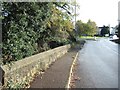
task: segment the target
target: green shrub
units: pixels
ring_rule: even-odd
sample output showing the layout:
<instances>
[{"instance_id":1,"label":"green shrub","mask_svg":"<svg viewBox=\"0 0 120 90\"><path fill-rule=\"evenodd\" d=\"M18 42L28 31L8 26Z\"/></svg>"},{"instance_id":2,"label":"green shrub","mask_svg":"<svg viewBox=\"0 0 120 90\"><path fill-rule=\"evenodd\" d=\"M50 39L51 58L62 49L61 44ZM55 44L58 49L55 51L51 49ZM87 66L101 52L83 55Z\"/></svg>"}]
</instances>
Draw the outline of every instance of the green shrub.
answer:
<instances>
[{"instance_id":1,"label":"green shrub","mask_svg":"<svg viewBox=\"0 0 120 90\"><path fill-rule=\"evenodd\" d=\"M65 10L68 10L69 6L68 4L61 2L62 3L48 2L3 2L2 5L3 9L2 12L3 16L2 25L2 33L3 39L2 37L3 44L2 42L3 63L6 64L7 62L20 60L21 59L32 55L46 50L50 49L50 47L49 42L53 41L57 42L58 46L66 44L70 42L70 37L74 37L72 33L73 27L73 25L71 21L71 17L72 16L65 12L63 12L59 9L57 8L61 8ZM70 34L71 31L71 36Z\"/></svg>"},{"instance_id":2,"label":"green shrub","mask_svg":"<svg viewBox=\"0 0 120 90\"><path fill-rule=\"evenodd\" d=\"M14 60L18 60L31 55L38 52L38 46L37 41L40 36L41 38L42 32L46 30L45 23L46 20L51 16L49 11L50 7L49 9L50 5L51 7L50 3L45 3L23 2L25 3L19 2L5 2L1 5L3 6L3 11L4 19L2 20L2 24L3 46L2 50L3 52L3 62L5 63ZM5 15L6 12L9 15ZM41 40L43 39L42 37Z\"/></svg>"}]
</instances>

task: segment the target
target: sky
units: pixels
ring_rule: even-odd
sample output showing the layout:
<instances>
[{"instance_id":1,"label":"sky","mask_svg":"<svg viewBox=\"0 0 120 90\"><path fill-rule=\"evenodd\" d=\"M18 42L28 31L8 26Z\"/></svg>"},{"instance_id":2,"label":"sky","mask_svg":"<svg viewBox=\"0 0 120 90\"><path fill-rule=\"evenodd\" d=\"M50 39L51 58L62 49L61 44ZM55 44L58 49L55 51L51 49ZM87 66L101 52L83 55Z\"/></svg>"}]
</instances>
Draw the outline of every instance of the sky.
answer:
<instances>
[{"instance_id":1,"label":"sky","mask_svg":"<svg viewBox=\"0 0 120 90\"><path fill-rule=\"evenodd\" d=\"M83 20L81 21L86 22L90 19L91 19L91 20L96 22L97 26L109 25L114 27L115 26L118 24L118 3L120 0L76 0L79 5L80 5L80 9L78 10L77 11L78 15L79 14L76 19L79 20Z\"/></svg>"}]
</instances>

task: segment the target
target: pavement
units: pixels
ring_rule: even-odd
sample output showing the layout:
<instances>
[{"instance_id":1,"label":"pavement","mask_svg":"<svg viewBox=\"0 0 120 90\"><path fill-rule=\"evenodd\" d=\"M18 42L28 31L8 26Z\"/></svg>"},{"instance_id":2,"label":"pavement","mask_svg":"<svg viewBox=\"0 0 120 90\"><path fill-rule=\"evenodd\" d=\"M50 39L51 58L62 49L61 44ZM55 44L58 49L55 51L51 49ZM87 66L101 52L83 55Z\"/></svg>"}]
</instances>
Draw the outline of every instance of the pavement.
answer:
<instances>
[{"instance_id":1,"label":"pavement","mask_svg":"<svg viewBox=\"0 0 120 90\"><path fill-rule=\"evenodd\" d=\"M108 89L112 88L112 90L118 90L114 88L118 88L118 75L119 71L118 68L118 64L120 56L120 45L110 41L106 39L100 39L95 41L87 40L86 43L82 49L82 50L79 51L78 60L77 60L74 72L74 77L78 77L77 78L74 82L74 88L110 88Z\"/></svg>"},{"instance_id":2,"label":"pavement","mask_svg":"<svg viewBox=\"0 0 120 90\"><path fill-rule=\"evenodd\" d=\"M43 75L38 75L33 81L30 85L30 89L33 88L66 88L66 84L67 85L70 72L70 69L74 59L77 53L80 48L78 47L76 47L68 51L68 53L67 53L63 56L57 60L47 69Z\"/></svg>"}]
</instances>

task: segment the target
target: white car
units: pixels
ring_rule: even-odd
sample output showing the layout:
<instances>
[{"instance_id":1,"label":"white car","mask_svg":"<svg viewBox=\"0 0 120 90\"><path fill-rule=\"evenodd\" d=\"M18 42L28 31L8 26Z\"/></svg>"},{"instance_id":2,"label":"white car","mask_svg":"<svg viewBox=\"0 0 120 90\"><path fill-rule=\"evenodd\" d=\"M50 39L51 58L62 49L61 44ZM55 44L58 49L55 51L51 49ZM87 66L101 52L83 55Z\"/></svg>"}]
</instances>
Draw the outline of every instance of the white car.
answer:
<instances>
[{"instance_id":1,"label":"white car","mask_svg":"<svg viewBox=\"0 0 120 90\"><path fill-rule=\"evenodd\" d=\"M113 35L112 39L118 39L117 35Z\"/></svg>"}]
</instances>

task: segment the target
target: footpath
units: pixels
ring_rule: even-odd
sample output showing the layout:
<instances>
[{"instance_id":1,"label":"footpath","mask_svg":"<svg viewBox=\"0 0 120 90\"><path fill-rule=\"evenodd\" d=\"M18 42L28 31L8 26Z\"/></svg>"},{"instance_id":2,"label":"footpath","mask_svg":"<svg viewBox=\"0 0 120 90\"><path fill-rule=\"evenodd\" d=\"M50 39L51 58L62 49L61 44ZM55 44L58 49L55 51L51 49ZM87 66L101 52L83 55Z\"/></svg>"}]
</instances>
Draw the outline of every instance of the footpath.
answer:
<instances>
[{"instance_id":1,"label":"footpath","mask_svg":"<svg viewBox=\"0 0 120 90\"><path fill-rule=\"evenodd\" d=\"M71 66L75 58L77 53L80 49L80 47L76 47L68 51L68 53L67 53L63 56L54 62L50 67L51 68L49 68L45 71L43 75L38 75L33 81L30 85L30 89L35 88L66 88L68 81L70 73Z\"/></svg>"}]
</instances>

